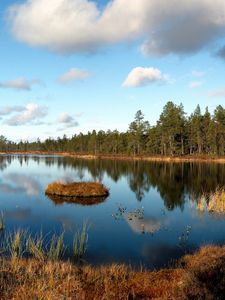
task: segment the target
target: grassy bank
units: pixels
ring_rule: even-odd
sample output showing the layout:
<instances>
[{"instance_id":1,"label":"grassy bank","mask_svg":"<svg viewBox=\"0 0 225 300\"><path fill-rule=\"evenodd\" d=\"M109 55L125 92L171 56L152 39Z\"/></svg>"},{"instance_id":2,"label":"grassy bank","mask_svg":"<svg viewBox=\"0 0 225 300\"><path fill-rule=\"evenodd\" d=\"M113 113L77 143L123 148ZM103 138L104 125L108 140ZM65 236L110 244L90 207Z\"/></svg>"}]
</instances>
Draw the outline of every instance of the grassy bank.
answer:
<instances>
[{"instance_id":1,"label":"grassy bank","mask_svg":"<svg viewBox=\"0 0 225 300\"><path fill-rule=\"evenodd\" d=\"M182 258L177 268L171 269L165 269L153 272L145 271L136 271L124 265L116 265L96 267L88 266L77 266L71 263L51 260L44 261L36 259L23 259L15 257L7 260L8 259L0 258L0 296L2 300L9 299L74 299L85 300L94 299L98 300L109 299L115 300L124 299L175 299L179 300L190 299L223 299L225 292L225 247L208 246L201 249L196 253Z\"/></svg>"}]
</instances>

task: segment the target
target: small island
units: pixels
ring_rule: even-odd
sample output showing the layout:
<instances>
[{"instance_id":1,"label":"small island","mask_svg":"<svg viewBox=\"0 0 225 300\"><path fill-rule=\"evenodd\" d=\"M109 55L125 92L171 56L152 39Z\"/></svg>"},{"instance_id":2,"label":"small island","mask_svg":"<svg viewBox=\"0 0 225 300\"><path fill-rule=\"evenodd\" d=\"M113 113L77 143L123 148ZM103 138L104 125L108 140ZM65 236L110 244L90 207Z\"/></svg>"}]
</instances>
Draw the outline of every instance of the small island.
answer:
<instances>
[{"instance_id":1,"label":"small island","mask_svg":"<svg viewBox=\"0 0 225 300\"><path fill-rule=\"evenodd\" d=\"M67 183L57 182L53 182L48 185L45 191L46 196L47 195L62 196L65 200L65 197L72 198L76 197L77 198L95 198L100 197L98 198L106 197L109 195L109 191L102 183L96 182L73 182Z\"/></svg>"}]
</instances>

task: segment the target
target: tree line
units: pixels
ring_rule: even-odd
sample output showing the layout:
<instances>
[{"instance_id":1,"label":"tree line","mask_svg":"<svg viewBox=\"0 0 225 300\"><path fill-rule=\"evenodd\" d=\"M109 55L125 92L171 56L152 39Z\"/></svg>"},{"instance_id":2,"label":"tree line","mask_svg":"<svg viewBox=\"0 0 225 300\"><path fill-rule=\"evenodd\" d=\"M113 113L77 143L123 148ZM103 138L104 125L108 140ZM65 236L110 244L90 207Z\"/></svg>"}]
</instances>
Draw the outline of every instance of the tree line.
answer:
<instances>
[{"instance_id":1,"label":"tree line","mask_svg":"<svg viewBox=\"0 0 225 300\"><path fill-rule=\"evenodd\" d=\"M183 104L177 105L170 100L164 107L162 112L155 126L151 126L140 109L135 115L134 120L130 123L126 132L119 132L118 130L98 131L93 130L92 132L75 134L70 138L65 135L56 139L49 138L42 142L38 138L35 142L21 141L17 143L9 141L4 136L0 136L0 151L23 151L21 152L36 151L71 152L100 155L101 154L126 155L138 156L139 155L161 155L165 156L198 155L216 155L221 156L225 154L225 110L221 105L217 106L212 115L207 108L202 112L198 104L192 115L187 116L186 112L185 114Z\"/></svg>"}]
</instances>

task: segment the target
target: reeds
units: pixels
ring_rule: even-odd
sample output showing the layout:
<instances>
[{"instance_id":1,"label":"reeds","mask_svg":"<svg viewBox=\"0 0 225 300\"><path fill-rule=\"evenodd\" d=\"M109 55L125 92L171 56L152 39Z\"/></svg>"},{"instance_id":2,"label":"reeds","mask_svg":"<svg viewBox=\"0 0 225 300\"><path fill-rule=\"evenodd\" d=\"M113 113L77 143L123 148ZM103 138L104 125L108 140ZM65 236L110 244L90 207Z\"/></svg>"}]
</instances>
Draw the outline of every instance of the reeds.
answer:
<instances>
[{"instance_id":1,"label":"reeds","mask_svg":"<svg viewBox=\"0 0 225 300\"><path fill-rule=\"evenodd\" d=\"M64 258L67 247L64 243L64 232L58 235L54 233L50 238L49 235L43 236L42 232L33 237L29 232L24 230L19 229L11 233L4 232L4 236L1 236L0 245L0 253L5 257L16 259L29 258L33 258L41 262L50 260L53 261L58 261ZM87 250L88 236L89 224L86 222L84 222L81 228L77 230L74 236L73 243L72 254L72 258L76 261L82 260Z\"/></svg>"},{"instance_id":2,"label":"reeds","mask_svg":"<svg viewBox=\"0 0 225 300\"><path fill-rule=\"evenodd\" d=\"M1 210L0 217L0 231L3 231L5 227L4 220L4 215L2 211Z\"/></svg>"},{"instance_id":3,"label":"reeds","mask_svg":"<svg viewBox=\"0 0 225 300\"><path fill-rule=\"evenodd\" d=\"M88 236L89 224L86 222L84 222L82 228L83 229L78 230L74 238L73 245L73 255L76 261L77 260L81 260L85 253L86 253L88 240Z\"/></svg>"},{"instance_id":4,"label":"reeds","mask_svg":"<svg viewBox=\"0 0 225 300\"><path fill-rule=\"evenodd\" d=\"M55 261L60 259L61 258L62 258L64 251L64 234L63 232L60 236L54 235L52 237L49 244L49 248L47 254L48 259L53 260Z\"/></svg>"}]
</instances>

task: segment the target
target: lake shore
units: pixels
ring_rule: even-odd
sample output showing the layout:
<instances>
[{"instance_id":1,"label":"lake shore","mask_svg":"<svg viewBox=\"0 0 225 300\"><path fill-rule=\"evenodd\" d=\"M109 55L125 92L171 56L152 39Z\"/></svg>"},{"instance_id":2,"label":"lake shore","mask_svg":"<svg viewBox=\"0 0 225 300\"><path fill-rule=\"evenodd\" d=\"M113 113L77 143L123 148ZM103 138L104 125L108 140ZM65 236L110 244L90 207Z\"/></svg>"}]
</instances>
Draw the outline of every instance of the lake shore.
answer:
<instances>
[{"instance_id":1,"label":"lake shore","mask_svg":"<svg viewBox=\"0 0 225 300\"><path fill-rule=\"evenodd\" d=\"M81 300L102 299L156 299L175 299L179 300L194 299L222 299L225 292L224 277L225 279L225 246L221 247L217 246L205 246L194 254L183 257L176 267L172 268L162 269L158 271L135 270L128 266L115 264L113 265L95 267L86 265L75 265L69 262L55 261L50 260L44 261L36 259L22 259L16 258L6 259L2 257L0 260L0 292L2 300L11 299L17 300L22 299L77 299Z\"/></svg>"},{"instance_id":2,"label":"lake shore","mask_svg":"<svg viewBox=\"0 0 225 300\"><path fill-rule=\"evenodd\" d=\"M21 152L0 152L0 155L53 155L57 155L66 157L70 157L78 159L95 160L100 159L104 160L137 161L142 161L161 162L176 163L187 162L214 163L218 163L225 164L225 156L215 156L199 155L169 156L160 156L162 155L152 156L143 155L137 156L122 155L102 154L87 154L68 152L57 152L49 151L51 152L37 151Z\"/></svg>"}]
</instances>

